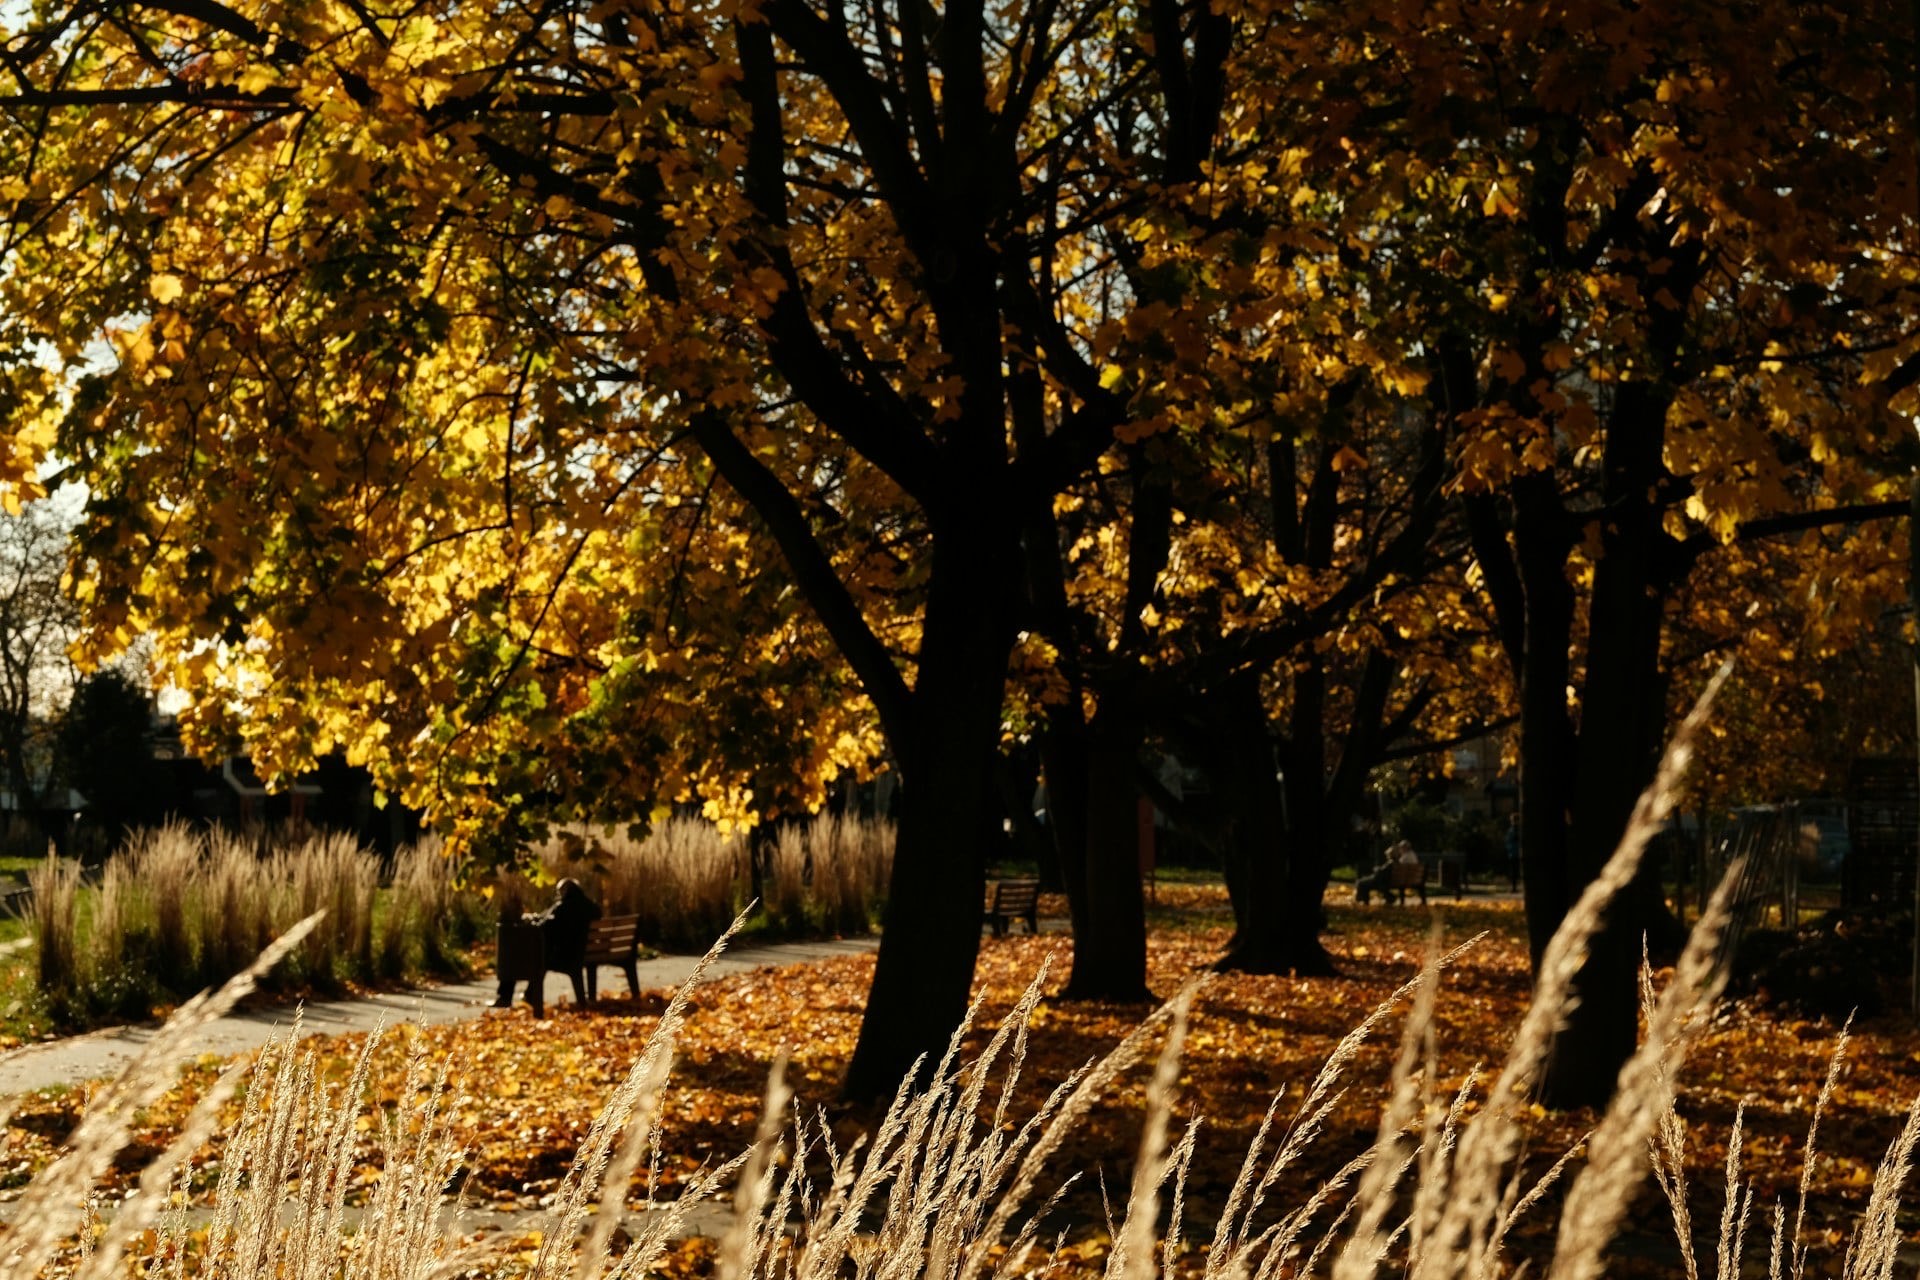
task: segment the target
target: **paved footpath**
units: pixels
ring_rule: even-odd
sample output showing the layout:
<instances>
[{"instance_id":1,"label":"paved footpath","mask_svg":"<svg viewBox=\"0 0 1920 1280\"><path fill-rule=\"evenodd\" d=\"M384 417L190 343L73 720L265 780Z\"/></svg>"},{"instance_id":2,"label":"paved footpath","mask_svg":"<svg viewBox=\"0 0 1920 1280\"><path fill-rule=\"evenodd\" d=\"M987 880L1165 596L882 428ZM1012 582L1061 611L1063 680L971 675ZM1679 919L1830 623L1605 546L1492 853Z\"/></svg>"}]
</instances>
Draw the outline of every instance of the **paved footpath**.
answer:
<instances>
[{"instance_id":1,"label":"paved footpath","mask_svg":"<svg viewBox=\"0 0 1920 1280\"><path fill-rule=\"evenodd\" d=\"M306 1004L301 1025L302 1035L351 1033L404 1023L441 1024L479 1017L496 996L497 982L490 976L479 981ZM0 1057L0 1097L111 1076L126 1066L158 1029L152 1026L128 1026L24 1047ZM879 945L877 936L858 938L736 947L723 954L710 972L715 976L811 962L872 951ZM252 1049L283 1033L293 1020L293 1007L282 1005L231 1013L207 1026L191 1052L229 1055ZM641 961L637 970L641 990L678 987L693 971L699 957L672 955ZM573 995L564 974L547 974L544 999L549 1008ZM602 970L616 990L624 990L624 978L610 970Z\"/></svg>"}]
</instances>

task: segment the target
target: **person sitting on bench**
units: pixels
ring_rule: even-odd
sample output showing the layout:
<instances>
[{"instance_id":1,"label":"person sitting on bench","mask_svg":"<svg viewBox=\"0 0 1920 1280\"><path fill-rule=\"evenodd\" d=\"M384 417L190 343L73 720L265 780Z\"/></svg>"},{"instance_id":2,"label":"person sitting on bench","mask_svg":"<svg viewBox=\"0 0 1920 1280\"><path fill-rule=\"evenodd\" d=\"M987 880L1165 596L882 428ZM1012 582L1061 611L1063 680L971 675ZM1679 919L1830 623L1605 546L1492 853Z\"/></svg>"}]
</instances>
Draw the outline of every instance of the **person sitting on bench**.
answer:
<instances>
[{"instance_id":1,"label":"person sitting on bench","mask_svg":"<svg viewBox=\"0 0 1920 1280\"><path fill-rule=\"evenodd\" d=\"M1396 864L1419 866L1421 860L1409 841L1403 839L1389 848L1385 859L1371 875L1361 878L1356 884L1356 899L1359 904L1368 904L1372 891L1379 890L1384 894L1393 887L1394 868Z\"/></svg>"},{"instance_id":2,"label":"person sitting on bench","mask_svg":"<svg viewBox=\"0 0 1920 1280\"><path fill-rule=\"evenodd\" d=\"M601 908L575 879L567 878L558 882L554 904L538 919L543 931L547 970L566 972L572 982L576 1003L583 1004L587 1001L584 957L591 924L602 916Z\"/></svg>"},{"instance_id":3,"label":"person sitting on bench","mask_svg":"<svg viewBox=\"0 0 1920 1280\"><path fill-rule=\"evenodd\" d=\"M554 903L544 912L524 919L523 923L537 925L541 930L545 972L566 972L574 987L576 1003L586 1003L584 956L590 925L602 915L601 910L576 879L568 878L557 883ZM503 965L494 1007L505 1008L512 1004L514 976ZM526 999L538 1014L542 1012L544 975L528 978ZM502 923L506 925L520 919L516 908L510 906L503 912Z\"/></svg>"}]
</instances>

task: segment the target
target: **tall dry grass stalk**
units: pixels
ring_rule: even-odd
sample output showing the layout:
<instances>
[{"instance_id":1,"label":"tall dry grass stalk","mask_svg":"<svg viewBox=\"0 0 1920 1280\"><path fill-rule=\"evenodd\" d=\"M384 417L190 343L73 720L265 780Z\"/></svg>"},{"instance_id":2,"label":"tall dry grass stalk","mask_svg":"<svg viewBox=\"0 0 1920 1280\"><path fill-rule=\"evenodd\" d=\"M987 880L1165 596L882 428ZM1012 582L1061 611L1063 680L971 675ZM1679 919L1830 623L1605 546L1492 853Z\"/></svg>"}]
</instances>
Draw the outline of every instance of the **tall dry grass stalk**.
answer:
<instances>
[{"instance_id":1,"label":"tall dry grass stalk","mask_svg":"<svg viewBox=\"0 0 1920 1280\"><path fill-rule=\"evenodd\" d=\"M721 835L714 825L700 820L675 816L655 824L642 839L623 830L588 827L569 828L535 851L551 875L579 878L608 914L637 915L642 938L669 948L703 948L726 928L749 899L744 838Z\"/></svg>"},{"instance_id":2,"label":"tall dry grass stalk","mask_svg":"<svg viewBox=\"0 0 1920 1280\"><path fill-rule=\"evenodd\" d=\"M268 839L176 824L137 833L102 867L96 885L85 887L75 865L54 863L35 870L33 933L41 951L41 988L57 1011L79 1018L102 1013L141 1014L159 997L185 995L246 969L265 946L297 920L324 911L327 924L311 933L285 966L286 980L324 989L346 978L369 980L383 971L382 960L399 954L386 976L459 970L455 946L478 935L477 925L455 926L481 914L478 896L455 889L453 870L431 845L402 852L395 861L403 874L388 898L383 935L375 945L381 861L345 835L322 833Z\"/></svg>"},{"instance_id":3,"label":"tall dry grass stalk","mask_svg":"<svg viewBox=\"0 0 1920 1280\"><path fill-rule=\"evenodd\" d=\"M1107 1055L1064 1080L1023 1124L1008 1121L1045 969L976 1055L962 1059L977 1007L916 1094L904 1085L866 1138L842 1151L824 1120L798 1114L777 1065L753 1147L694 1179L678 1199L626 1224L633 1238L622 1252L613 1247L637 1172L659 1160L663 1092L690 993L727 940L724 936L669 1007L591 1129L558 1193L527 1274L538 1280L638 1280L656 1267L692 1206L733 1181L734 1219L718 1251L717 1280L998 1280L1048 1272L1049 1213L1060 1201L1035 1194L1061 1145L1087 1118L1087 1109L1158 1045L1139 1157L1105 1268L1106 1280L1176 1280L1196 1264L1184 1250L1185 1176L1200 1137L1197 1117L1174 1136L1182 1036L1196 993L1186 990ZM1472 1079L1448 1100L1435 1099L1435 1013L1445 971L1460 953L1434 950L1428 966L1338 1047L1280 1132L1278 1098L1251 1146L1199 1269L1204 1277L1263 1280L1320 1275L1326 1258L1335 1277L1461 1273L1478 1261L1488 1275L1507 1274L1497 1242L1572 1162L1571 1154L1529 1189L1508 1188L1478 1250L1455 1252L1440 1229L1466 1140L1490 1111L1468 1115ZM446 1120L455 1107L446 1072L413 1058L396 1112L379 1117L381 1179L364 1213L348 1213L371 1045L332 1092L288 1039L252 1068L240 1117L231 1123L202 1241L185 1220L163 1221L154 1277L274 1280L366 1273L381 1280L419 1280L454 1268L446 1208L460 1159ZM81 1224L86 1192L124 1141L135 1110L166 1083L165 1054L186 1051L195 1028L234 995L184 1010L140 1064L94 1100L67 1156L30 1187L9 1238L11 1274L32 1274ZM1378 1142L1298 1204L1270 1204L1278 1173L1304 1157L1341 1090L1361 1043L1399 1010L1408 1010ZM79 1268L80 1280L108 1280L136 1233L149 1227L242 1076L224 1075ZM1608 1113L1563 1213L1553 1272L1585 1273L1594 1231L1615 1232L1632 1193L1612 1152L1632 1134ZM1847 1280L1887 1280L1899 1244L1898 1199L1920 1131L1920 1106L1883 1162L1843 1274ZM1715 1280L1740 1275L1752 1194L1740 1184L1739 1121L1728 1154ZM1797 1222L1775 1209L1770 1280L1799 1275L1806 1257ZM1660 1024L1698 988L1679 977L1657 996L1644 978L1650 1026ZM1690 1022L1649 1038L1648 1072L1671 1072ZM1684 1139L1666 1087L1660 1115L1642 1137L1681 1133L1660 1158L1667 1170ZM464 1274L523 1270L501 1259L459 1257ZM1637 1122L1644 1096L1619 1104ZM1584 1199L1607 1197L1600 1217Z\"/></svg>"},{"instance_id":4,"label":"tall dry grass stalk","mask_svg":"<svg viewBox=\"0 0 1920 1280\"><path fill-rule=\"evenodd\" d=\"M172 838L193 841L200 851L191 876L184 889L196 909L202 973L230 972L257 949L259 939L272 934L271 915L281 895L263 873L263 861L254 841L240 834L221 830L203 833L186 828L172 828Z\"/></svg>"},{"instance_id":5,"label":"tall dry grass stalk","mask_svg":"<svg viewBox=\"0 0 1920 1280\"><path fill-rule=\"evenodd\" d=\"M42 991L61 992L76 989L84 980L76 944L79 933L78 902L81 874L77 864L50 857L28 873L31 896L31 930L37 949L38 980Z\"/></svg>"},{"instance_id":6,"label":"tall dry grass stalk","mask_svg":"<svg viewBox=\"0 0 1920 1280\"><path fill-rule=\"evenodd\" d=\"M300 972L309 977L330 979L339 972L370 977L374 970L373 913L380 868L377 858L344 833L315 834L296 845L282 845L255 862L254 872L280 901L268 907L269 918L289 912L303 915L326 911L329 927L311 933L296 958Z\"/></svg>"},{"instance_id":7,"label":"tall dry grass stalk","mask_svg":"<svg viewBox=\"0 0 1920 1280\"><path fill-rule=\"evenodd\" d=\"M757 885L747 836L722 834L711 822L679 816L666 818L638 839L622 830L580 826L567 828L537 851L549 875L580 878L608 914L639 915L641 936L658 945L679 950L704 948L756 895L776 925L790 931L866 932L883 900L891 868L894 829L884 821L827 814L771 832Z\"/></svg>"},{"instance_id":8,"label":"tall dry grass stalk","mask_svg":"<svg viewBox=\"0 0 1920 1280\"><path fill-rule=\"evenodd\" d=\"M458 882L458 871L438 838L429 836L396 852L391 864L389 897L377 931L375 966L383 976L394 977L413 972L453 975L467 972L462 950L493 929L497 906Z\"/></svg>"},{"instance_id":9,"label":"tall dry grass stalk","mask_svg":"<svg viewBox=\"0 0 1920 1280\"><path fill-rule=\"evenodd\" d=\"M178 1063L192 1052L199 1032L255 988L260 978L296 947L320 921L310 916L274 941L245 968L217 990L188 1000L146 1044L122 1073L97 1092L66 1144L66 1152L31 1181L17 1204L12 1227L0 1248L0 1268L8 1275L36 1276L82 1219L88 1194L128 1139L138 1111L153 1102L171 1083ZM162 1166L155 1179L164 1186L172 1171ZM162 1158L184 1155L176 1142Z\"/></svg>"},{"instance_id":10,"label":"tall dry grass stalk","mask_svg":"<svg viewBox=\"0 0 1920 1280\"><path fill-rule=\"evenodd\" d=\"M136 833L116 860L131 866L136 881L148 887L153 904L152 962L165 983L197 972L197 952L202 925L191 898L201 859L201 846L185 828L170 826Z\"/></svg>"},{"instance_id":11,"label":"tall dry grass stalk","mask_svg":"<svg viewBox=\"0 0 1920 1280\"><path fill-rule=\"evenodd\" d=\"M434 1068L423 1050L410 1056L397 1107L372 1117L380 1176L356 1224L349 1225L348 1198L359 1179L357 1135L366 1118L364 1099L379 1035L368 1037L343 1084L328 1086L312 1053L297 1052L298 1027L263 1052L250 1074L244 1108L228 1135L202 1241L182 1215L163 1221L149 1276L200 1280L329 1280L341 1274L342 1257L351 1255L351 1274L371 1280L420 1280L443 1270L450 1248L442 1209L463 1157L450 1123L453 1096L446 1065ZM75 1280L108 1280L114 1273L108 1249L98 1250Z\"/></svg>"},{"instance_id":12,"label":"tall dry grass stalk","mask_svg":"<svg viewBox=\"0 0 1920 1280\"><path fill-rule=\"evenodd\" d=\"M873 818L849 817L828 813L807 822L782 825L769 846L762 897L771 916L793 928L811 928L840 933L865 932L882 904L891 871L894 832L890 824Z\"/></svg>"}]
</instances>

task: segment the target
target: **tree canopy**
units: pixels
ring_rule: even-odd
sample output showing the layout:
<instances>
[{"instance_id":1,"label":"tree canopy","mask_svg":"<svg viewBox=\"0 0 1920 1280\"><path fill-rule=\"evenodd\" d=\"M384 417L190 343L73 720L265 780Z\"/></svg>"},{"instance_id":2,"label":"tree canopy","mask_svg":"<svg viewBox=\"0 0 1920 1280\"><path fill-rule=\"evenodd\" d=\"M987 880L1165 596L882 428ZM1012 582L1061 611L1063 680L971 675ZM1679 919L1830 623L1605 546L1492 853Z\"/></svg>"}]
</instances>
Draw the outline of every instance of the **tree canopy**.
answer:
<instances>
[{"instance_id":1,"label":"tree canopy","mask_svg":"<svg viewBox=\"0 0 1920 1280\"><path fill-rule=\"evenodd\" d=\"M82 0L8 17L0 63L0 363L10 430L0 480L16 500L55 454L91 494L72 574L94 660L147 635L203 746L242 742L271 773L337 748L473 842L508 844L547 816L610 818L694 800L723 820L818 804L828 780L888 758L906 783L885 942L850 1089L877 1093L958 1021L974 959L984 858L1006 808L998 754L1015 706L1037 726L1074 913L1077 992L1144 995L1143 917L1128 836L1145 744L1186 745L1234 796L1228 822L1243 966L1312 969L1320 894L1367 772L1395 750L1517 715L1529 904L1537 944L1608 852L1650 767L1674 684L1697 676L1668 641L1695 575L1756 519L1895 497L1911 465L1913 150L1903 10L1771 0L1740 6L1024 0L1010 4L393 0ZM1607 1047L1574 1055L1598 1079L1632 1030L1623 923L1597 950L1584 1018Z\"/></svg>"}]
</instances>

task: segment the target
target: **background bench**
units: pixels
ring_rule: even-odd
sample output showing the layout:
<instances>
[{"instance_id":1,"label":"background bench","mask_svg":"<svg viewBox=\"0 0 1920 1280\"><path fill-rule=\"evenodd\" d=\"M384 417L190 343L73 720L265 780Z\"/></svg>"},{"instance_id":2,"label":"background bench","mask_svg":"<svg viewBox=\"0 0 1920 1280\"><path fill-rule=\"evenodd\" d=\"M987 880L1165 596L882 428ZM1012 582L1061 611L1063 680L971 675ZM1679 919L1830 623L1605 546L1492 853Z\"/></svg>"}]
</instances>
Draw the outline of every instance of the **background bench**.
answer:
<instances>
[{"instance_id":1,"label":"background bench","mask_svg":"<svg viewBox=\"0 0 1920 1280\"><path fill-rule=\"evenodd\" d=\"M1427 880L1428 865L1424 860L1418 863L1394 862L1389 865L1389 881L1382 891L1382 900L1403 904L1409 890L1417 890L1423 905L1428 901Z\"/></svg>"},{"instance_id":2,"label":"background bench","mask_svg":"<svg viewBox=\"0 0 1920 1280\"><path fill-rule=\"evenodd\" d=\"M1466 854L1455 852L1420 854L1419 864L1397 862L1388 863L1388 881L1379 890L1383 901L1398 904L1404 903L1409 892L1418 892L1423 905L1427 903L1430 889L1453 894L1457 899L1468 890Z\"/></svg>"},{"instance_id":3,"label":"background bench","mask_svg":"<svg viewBox=\"0 0 1920 1280\"><path fill-rule=\"evenodd\" d=\"M995 936L1007 936L1012 920L1021 919L1025 921L1030 933L1037 933L1037 907L1040 888L1038 880L1031 879L997 880L990 884L982 921L991 926Z\"/></svg>"},{"instance_id":4,"label":"background bench","mask_svg":"<svg viewBox=\"0 0 1920 1280\"><path fill-rule=\"evenodd\" d=\"M590 1000L597 997L597 972L602 965L620 969L626 977L630 995L637 995L637 965L639 944L637 915L609 916L591 923L583 959L587 994Z\"/></svg>"}]
</instances>

